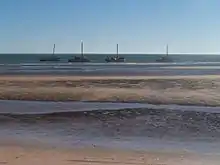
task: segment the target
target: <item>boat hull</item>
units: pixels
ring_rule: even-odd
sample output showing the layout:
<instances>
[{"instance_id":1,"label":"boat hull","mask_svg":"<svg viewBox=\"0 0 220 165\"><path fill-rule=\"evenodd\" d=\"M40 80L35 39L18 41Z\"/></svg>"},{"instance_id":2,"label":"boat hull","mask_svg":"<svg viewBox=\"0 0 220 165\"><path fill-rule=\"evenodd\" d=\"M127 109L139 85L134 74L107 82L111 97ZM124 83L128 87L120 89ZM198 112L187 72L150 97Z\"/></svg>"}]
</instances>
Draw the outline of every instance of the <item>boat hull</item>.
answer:
<instances>
[{"instance_id":1,"label":"boat hull","mask_svg":"<svg viewBox=\"0 0 220 165\"><path fill-rule=\"evenodd\" d=\"M73 62L92 62L88 59L70 59L67 61L72 63Z\"/></svg>"},{"instance_id":2,"label":"boat hull","mask_svg":"<svg viewBox=\"0 0 220 165\"><path fill-rule=\"evenodd\" d=\"M156 60L156 62L160 62L163 63L168 62L172 62L174 61L170 58L166 57L162 57L162 58Z\"/></svg>"},{"instance_id":3,"label":"boat hull","mask_svg":"<svg viewBox=\"0 0 220 165\"><path fill-rule=\"evenodd\" d=\"M123 58L116 59L106 58L105 61L108 62L125 62L125 59Z\"/></svg>"}]
</instances>

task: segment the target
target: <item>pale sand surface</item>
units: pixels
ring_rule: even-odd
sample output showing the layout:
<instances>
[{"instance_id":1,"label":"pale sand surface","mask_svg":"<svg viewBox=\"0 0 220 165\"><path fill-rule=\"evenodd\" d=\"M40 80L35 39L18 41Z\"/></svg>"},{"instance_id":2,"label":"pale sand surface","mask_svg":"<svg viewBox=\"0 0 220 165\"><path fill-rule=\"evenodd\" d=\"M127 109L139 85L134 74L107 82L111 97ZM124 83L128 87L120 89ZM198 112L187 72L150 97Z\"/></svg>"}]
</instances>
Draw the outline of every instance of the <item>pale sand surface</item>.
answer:
<instances>
[{"instance_id":1,"label":"pale sand surface","mask_svg":"<svg viewBox=\"0 0 220 165\"><path fill-rule=\"evenodd\" d=\"M198 155L194 154L173 152L173 153L144 152L136 151L125 151L102 149L80 149L70 150L53 148L44 148L36 147L38 148L30 147L18 146L0 146L0 164L15 165L51 165L104 165L140 165L208 165L206 164L215 165L219 165L220 160L217 156L211 155Z\"/></svg>"},{"instance_id":2,"label":"pale sand surface","mask_svg":"<svg viewBox=\"0 0 220 165\"><path fill-rule=\"evenodd\" d=\"M29 76L21 75L1 75L0 78L0 80L14 80L21 81L25 80L28 81L39 80L43 81L56 80L101 80L99 79L103 80L110 79L110 80L115 79L131 79L135 80L150 79L204 79L216 79L216 78L220 79L220 75L202 75L194 76L196 75L178 76L68 76L44 75L27 75Z\"/></svg>"},{"instance_id":3,"label":"pale sand surface","mask_svg":"<svg viewBox=\"0 0 220 165\"><path fill-rule=\"evenodd\" d=\"M142 102L154 104L169 104L192 105L199 105L220 106L220 76L209 76L149 76L109 77L98 77L80 76L0 76L0 99L13 100L36 100L59 101L101 101L124 102Z\"/></svg>"}]
</instances>

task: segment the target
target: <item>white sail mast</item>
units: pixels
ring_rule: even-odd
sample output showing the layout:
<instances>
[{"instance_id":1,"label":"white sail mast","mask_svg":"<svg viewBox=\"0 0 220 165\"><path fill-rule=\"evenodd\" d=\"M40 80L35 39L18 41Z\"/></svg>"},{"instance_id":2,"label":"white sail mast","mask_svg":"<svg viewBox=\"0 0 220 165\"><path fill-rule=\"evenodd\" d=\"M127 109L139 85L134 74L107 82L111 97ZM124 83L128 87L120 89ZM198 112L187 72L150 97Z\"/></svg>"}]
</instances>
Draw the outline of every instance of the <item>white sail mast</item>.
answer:
<instances>
[{"instance_id":1,"label":"white sail mast","mask_svg":"<svg viewBox=\"0 0 220 165\"><path fill-rule=\"evenodd\" d=\"M168 57L169 50L168 43L166 46L166 54Z\"/></svg>"},{"instance_id":2,"label":"white sail mast","mask_svg":"<svg viewBox=\"0 0 220 165\"><path fill-rule=\"evenodd\" d=\"M84 45L82 40L81 43L81 56L83 59L84 53L84 51L83 53L84 49Z\"/></svg>"},{"instance_id":3,"label":"white sail mast","mask_svg":"<svg viewBox=\"0 0 220 165\"><path fill-rule=\"evenodd\" d=\"M53 52L53 56L55 53L55 45L54 43Z\"/></svg>"},{"instance_id":4,"label":"white sail mast","mask_svg":"<svg viewBox=\"0 0 220 165\"><path fill-rule=\"evenodd\" d=\"M118 58L118 54L119 48L118 43L116 49L117 56Z\"/></svg>"}]
</instances>

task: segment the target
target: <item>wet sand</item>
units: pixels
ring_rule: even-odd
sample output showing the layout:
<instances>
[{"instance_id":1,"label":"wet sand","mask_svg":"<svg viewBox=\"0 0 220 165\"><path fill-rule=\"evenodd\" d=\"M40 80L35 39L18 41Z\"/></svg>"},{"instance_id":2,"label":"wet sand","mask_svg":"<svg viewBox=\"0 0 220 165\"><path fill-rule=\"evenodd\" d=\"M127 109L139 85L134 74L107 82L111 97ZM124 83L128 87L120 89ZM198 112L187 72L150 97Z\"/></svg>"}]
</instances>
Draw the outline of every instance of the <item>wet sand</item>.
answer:
<instances>
[{"instance_id":1,"label":"wet sand","mask_svg":"<svg viewBox=\"0 0 220 165\"><path fill-rule=\"evenodd\" d=\"M0 99L5 100L23 100L56 101L96 101L103 102L107 101L112 102L140 102L154 104L168 104L191 105L220 106L220 76L140 76L118 77L105 76L101 77L95 76L91 77L87 76L0 76Z\"/></svg>"},{"instance_id":2,"label":"wet sand","mask_svg":"<svg viewBox=\"0 0 220 165\"><path fill-rule=\"evenodd\" d=\"M0 149L0 164L15 165L30 165L28 164L36 165L40 164L67 165L85 165L89 164L96 165L102 165L106 164L113 165L166 165L201 165L210 164L215 165L219 164L219 157L212 155L198 155L190 153L179 153L177 152L169 153L130 151L124 151L104 149L100 149L94 148L71 150L64 149L39 147L14 145L12 146L2 146Z\"/></svg>"}]
</instances>

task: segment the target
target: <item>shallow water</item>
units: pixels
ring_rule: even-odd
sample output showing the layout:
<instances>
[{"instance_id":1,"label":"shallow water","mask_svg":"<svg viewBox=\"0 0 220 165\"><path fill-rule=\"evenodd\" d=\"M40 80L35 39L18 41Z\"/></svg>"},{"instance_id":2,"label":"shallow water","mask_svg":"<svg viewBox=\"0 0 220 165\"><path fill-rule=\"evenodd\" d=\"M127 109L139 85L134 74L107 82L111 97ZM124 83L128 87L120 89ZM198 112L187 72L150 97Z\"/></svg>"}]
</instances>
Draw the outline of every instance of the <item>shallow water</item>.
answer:
<instances>
[{"instance_id":1,"label":"shallow water","mask_svg":"<svg viewBox=\"0 0 220 165\"><path fill-rule=\"evenodd\" d=\"M0 138L3 140L10 139L34 142L43 142L51 145L69 147L97 146L101 147L128 148L138 150L163 150L167 151L172 150L211 153L220 154L220 108L218 107L179 106L175 105L156 105L140 104L108 103L96 103L70 102L66 103L45 102L0 101L0 109Z\"/></svg>"},{"instance_id":2,"label":"shallow water","mask_svg":"<svg viewBox=\"0 0 220 165\"><path fill-rule=\"evenodd\" d=\"M210 74L214 75L218 75L220 71L219 62L196 62L190 63L181 62L177 63L116 63L74 63L75 64L67 63L31 63L9 64L4 64L0 65L0 75L8 74L15 75L19 74L28 75L40 75L44 74L55 75L75 75L96 76L110 76L121 75L126 76L133 75L137 75L141 76L148 75L152 76L155 75L161 76L166 75L210 75Z\"/></svg>"}]
</instances>

